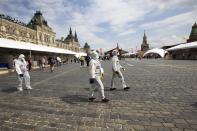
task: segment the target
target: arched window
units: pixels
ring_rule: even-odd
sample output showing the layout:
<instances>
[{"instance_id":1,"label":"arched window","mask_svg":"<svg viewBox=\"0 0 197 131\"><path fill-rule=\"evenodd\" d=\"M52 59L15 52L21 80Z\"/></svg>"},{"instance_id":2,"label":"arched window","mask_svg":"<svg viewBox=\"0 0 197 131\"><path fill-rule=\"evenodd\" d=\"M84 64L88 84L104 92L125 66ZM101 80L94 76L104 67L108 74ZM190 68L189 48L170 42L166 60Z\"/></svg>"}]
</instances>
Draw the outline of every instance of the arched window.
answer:
<instances>
[{"instance_id":1,"label":"arched window","mask_svg":"<svg viewBox=\"0 0 197 131\"><path fill-rule=\"evenodd\" d=\"M16 40L16 38L12 36L7 36L6 39Z\"/></svg>"},{"instance_id":2,"label":"arched window","mask_svg":"<svg viewBox=\"0 0 197 131\"><path fill-rule=\"evenodd\" d=\"M1 26L0 29L2 32L6 32L6 27L5 26Z\"/></svg>"}]
</instances>

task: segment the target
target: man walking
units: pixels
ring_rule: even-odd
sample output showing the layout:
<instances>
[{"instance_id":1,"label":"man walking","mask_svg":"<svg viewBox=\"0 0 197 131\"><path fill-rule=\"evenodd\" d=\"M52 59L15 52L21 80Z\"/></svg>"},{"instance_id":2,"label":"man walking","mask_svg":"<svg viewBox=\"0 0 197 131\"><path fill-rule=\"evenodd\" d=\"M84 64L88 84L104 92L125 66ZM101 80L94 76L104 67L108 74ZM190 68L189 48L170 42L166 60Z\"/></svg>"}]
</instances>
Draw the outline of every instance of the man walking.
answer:
<instances>
[{"instance_id":1,"label":"man walking","mask_svg":"<svg viewBox=\"0 0 197 131\"><path fill-rule=\"evenodd\" d=\"M24 79L25 83L26 89L32 89L30 85L30 76L27 68L27 64L25 60L25 56L22 54L20 54L18 58L15 62L15 69L18 75L18 79L19 83L17 88L20 92L21 91L23 90L22 86L23 82Z\"/></svg>"},{"instance_id":2,"label":"man walking","mask_svg":"<svg viewBox=\"0 0 197 131\"><path fill-rule=\"evenodd\" d=\"M94 50L91 54L91 58L92 58L90 62L90 76L91 74L90 83L91 85L90 90L89 101L95 101L93 100L97 98L94 98L94 92L97 85L100 89L101 96L102 100L102 102L108 102L109 100L105 97L104 92L104 86L101 80L101 78L104 74L104 72L103 68L102 68L99 60L99 56L97 52L95 51Z\"/></svg>"},{"instance_id":3,"label":"man walking","mask_svg":"<svg viewBox=\"0 0 197 131\"><path fill-rule=\"evenodd\" d=\"M124 90L127 90L131 88L127 86L124 79L123 75L121 71L121 69L125 70L125 68L123 68L120 64L118 57L118 51L116 50L115 49L112 53L113 57L112 58L112 73L111 86L110 90L116 90L116 88L114 86L114 78L119 77L120 79Z\"/></svg>"}]
</instances>

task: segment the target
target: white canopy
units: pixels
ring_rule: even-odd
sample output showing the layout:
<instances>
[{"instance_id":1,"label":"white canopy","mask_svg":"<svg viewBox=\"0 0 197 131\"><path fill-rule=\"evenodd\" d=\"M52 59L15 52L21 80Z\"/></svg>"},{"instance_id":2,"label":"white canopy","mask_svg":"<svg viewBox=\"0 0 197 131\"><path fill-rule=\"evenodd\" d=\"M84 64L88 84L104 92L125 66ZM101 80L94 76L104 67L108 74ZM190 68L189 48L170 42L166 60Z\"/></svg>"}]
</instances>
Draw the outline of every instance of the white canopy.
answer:
<instances>
[{"instance_id":1,"label":"white canopy","mask_svg":"<svg viewBox=\"0 0 197 131\"><path fill-rule=\"evenodd\" d=\"M77 53L75 52L64 49L59 48L51 47L40 45L35 44L26 42L17 41L8 39L0 38L0 47L5 48L19 49L28 50L35 51L46 52L50 52L64 54L71 54L75 55Z\"/></svg>"},{"instance_id":2,"label":"white canopy","mask_svg":"<svg viewBox=\"0 0 197 131\"><path fill-rule=\"evenodd\" d=\"M87 54L83 52L78 52L80 53L76 53L75 55L78 59L79 58L82 56L87 56Z\"/></svg>"},{"instance_id":3,"label":"white canopy","mask_svg":"<svg viewBox=\"0 0 197 131\"><path fill-rule=\"evenodd\" d=\"M125 54L122 55L125 56L136 55L138 53L136 52L129 52Z\"/></svg>"},{"instance_id":4,"label":"white canopy","mask_svg":"<svg viewBox=\"0 0 197 131\"><path fill-rule=\"evenodd\" d=\"M163 49L155 48L154 48L150 50L148 50L148 51L144 53L143 57L147 55L147 54L154 53L159 54L162 58L166 55L164 54L168 52Z\"/></svg>"},{"instance_id":5,"label":"white canopy","mask_svg":"<svg viewBox=\"0 0 197 131\"><path fill-rule=\"evenodd\" d=\"M186 43L175 46L167 49L165 50L170 51L182 49L197 48L197 42L193 42L189 43Z\"/></svg>"}]
</instances>

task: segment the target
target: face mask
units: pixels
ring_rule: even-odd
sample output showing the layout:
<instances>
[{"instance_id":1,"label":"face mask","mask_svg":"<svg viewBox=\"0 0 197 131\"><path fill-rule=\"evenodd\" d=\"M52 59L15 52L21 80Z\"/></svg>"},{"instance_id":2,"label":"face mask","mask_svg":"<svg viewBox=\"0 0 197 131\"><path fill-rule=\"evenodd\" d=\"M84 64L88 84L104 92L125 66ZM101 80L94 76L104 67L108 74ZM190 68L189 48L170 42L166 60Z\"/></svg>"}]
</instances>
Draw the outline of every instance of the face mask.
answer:
<instances>
[{"instance_id":1,"label":"face mask","mask_svg":"<svg viewBox=\"0 0 197 131\"><path fill-rule=\"evenodd\" d=\"M25 59L23 58L19 59L23 62L25 62Z\"/></svg>"}]
</instances>

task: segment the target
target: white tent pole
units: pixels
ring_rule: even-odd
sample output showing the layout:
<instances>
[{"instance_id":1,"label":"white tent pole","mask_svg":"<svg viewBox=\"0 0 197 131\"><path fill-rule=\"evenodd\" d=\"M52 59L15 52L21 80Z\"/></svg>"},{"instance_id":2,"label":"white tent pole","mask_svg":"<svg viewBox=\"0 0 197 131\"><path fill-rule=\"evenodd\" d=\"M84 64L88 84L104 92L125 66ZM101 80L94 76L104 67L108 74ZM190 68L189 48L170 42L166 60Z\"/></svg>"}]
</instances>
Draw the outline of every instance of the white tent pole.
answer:
<instances>
[{"instance_id":1,"label":"white tent pole","mask_svg":"<svg viewBox=\"0 0 197 131\"><path fill-rule=\"evenodd\" d=\"M31 57L31 49L29 53L30 53L30 59Z\"/></svg>"}]
</instances>

